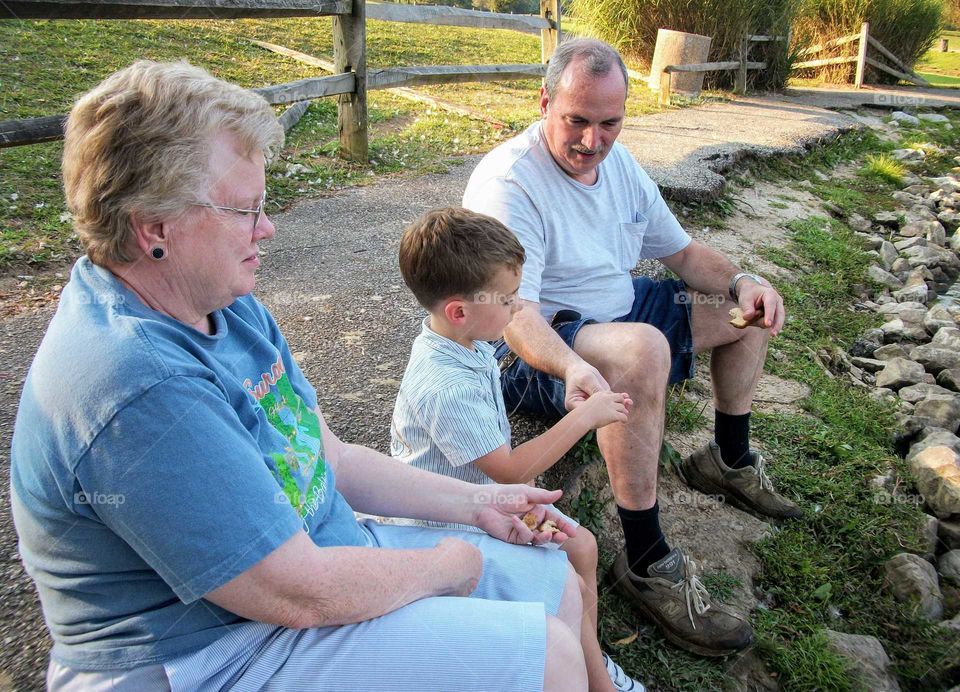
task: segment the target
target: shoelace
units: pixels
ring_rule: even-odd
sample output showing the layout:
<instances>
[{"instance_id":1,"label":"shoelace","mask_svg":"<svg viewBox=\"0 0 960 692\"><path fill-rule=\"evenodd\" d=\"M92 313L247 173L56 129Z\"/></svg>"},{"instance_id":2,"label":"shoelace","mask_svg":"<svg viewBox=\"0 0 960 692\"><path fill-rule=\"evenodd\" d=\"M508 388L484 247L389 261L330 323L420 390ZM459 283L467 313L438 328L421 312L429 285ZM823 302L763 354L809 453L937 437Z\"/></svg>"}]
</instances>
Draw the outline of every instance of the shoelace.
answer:
<instances>
[{"instance_id":1,"label":"shoelace","mask_svg":"<svg viewBox=\"0 0 960 692\"><path fill-rule=\"evenodd\" d=\"M765 464L764 458L757 452L756 464L751 467L756 476L757 474L761 488L762 489L770 491L774 490L772 482L767 475L764 468Z\"/></svg>"},{"instance_id":2,"label":"shoelace","mask_svg":"<svg viewBox=\"0 0 960 692\"><path fill-rule=\"evenodd\" d=\"M695 574L695 564L688 556L683 555L685 576L683 580L671 586L671 590L680 590L685 598L688 616L694 629L697 627L693 614L694 610L701 617L712 607L708 604L709 594L706 588Z\"/></svg>"}]
</instances>

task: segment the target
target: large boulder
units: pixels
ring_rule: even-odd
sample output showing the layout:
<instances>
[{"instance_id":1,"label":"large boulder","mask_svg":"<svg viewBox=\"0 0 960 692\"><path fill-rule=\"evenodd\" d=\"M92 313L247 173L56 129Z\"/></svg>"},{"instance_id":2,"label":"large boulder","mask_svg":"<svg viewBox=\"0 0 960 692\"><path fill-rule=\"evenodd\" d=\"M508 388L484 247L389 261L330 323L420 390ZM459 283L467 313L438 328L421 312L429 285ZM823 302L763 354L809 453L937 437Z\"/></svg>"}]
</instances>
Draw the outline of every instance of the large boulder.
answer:
<instances>
[{"instance_id":1,"label":"large boulder","mask_svg":"<svg viewBox=\"0 0 960 692\"><path fill-rule=\"evenodd\" d=\"M867 275L869 279L891 290L897 290L902 288L904 284L901 280L881 267L872 264L867 271Z\"/></svg>"},{"instance_id":2,"label":"large boulder","mask_svg":"<svg viewBox=\"0 0 960 692\"><path fill-rule=\"evenodd\" d=\"M930 446L914 455L912 450L908 456L910 469L914 477L917 489L923 496L926 503L939 519L946 519L960 512L960 458L955 450L945 446Z\"/></svg>"},{"instance_id":3,"label":"large boulder","mask_svg":"<svg viewBox=\"0 0 960 692\"><path fill-rule=\"evenodd\" d=\"M902 400L911 403L918 403L933 394L946 395L952 395L951 391L938 385L934 385L923 382L917 384L904 387L899 390L898 395Z\"/></svg>"},{"instance_id":4,"label":"large boulder","mask_svg":"<svg viewBox=\"0 0 960 692\"><path fill-rule=\"evenodd\" d=\"M898 251L890 241L883 240L879 249L879 253L883 269L889 272L898 257Z\"/></svg>"},{"instance_id":5,"label":"large boulder","mask_svg":"<svg viewBox=\"0 0 960 692\"><path fill-rule=\"evenodd\" d=\"M960 350L960 328L952 327L941 327L936 333L932 339L932 343L940 347L956 350Z\"/></svg>"},{"instance_id":6,"label":"large boulder","mask_svg":"<svg viewBox=\"0 0 960 692\"><path fill-rule=\"evenodd\" d=\"M948 390L951 390L955 392L960 392L960 367L959 367L942 370L937 376L937 381L938 385Z\"/></svg>"},{"instance_id":7,"label":"large boulder","mask_svg":"<svg viewBox=\"0 0 960 692\"><path fill-rule=\"evenodd\" d=\"M873 359L886 361L895 358L909 358L909 353L902 343L892 343L881 346L873 351Z\"/></svg>"},{"instance_id":8,"label":"large boulder","mask_svg":"<svg viewBox=\"0 0 960 692\"><path fill-rule=\"evenodd\" d=\"M951 519L949 520L940 520L938 526L938 538L940 543L949 550L953 550L960 549L960 519Z\"/></svg>"},{"instance_id":9,"label":"large boulder","mask_svg":"<svg viewBox=\"0 0 960 692\"><path fill-rule=\"evenodd\" d=\"M894 358L886 362L883 370L878 373L876 386L897 390L903 387L923 382L925 371L920 363L902 358Z\"/></svg>"},{"instance_id":10,"label":"large boulder","mask_svg":"<svg viewBox=\"0 0 960 692\"><path fill-rule=\"evenodd\" d=\"M929 233L938 227L942 230L942 225L937 219L924 219L910 222L901 227L898 232L900 236L907 238L918 237L927 238Z\"/></svg>"},{"instance_id":11,"label":"large boulder","mask_svg":"<svg viewBox=\"0 0 960 692\"><path fill-rule=\"evenodd\" d=\"M953 549L947 552L941 556L938 562L938 572L943 579L955 585L960 586L960 550Z\"/></svg>"},{"instance_id":12,"label":"large boulder","mask_svg":"<svg viewBox=\"0 0 960 692\"><path fill-rule=\"evenodd\" d=\"M855 676L865 689L875 692L899 692L900 687L896 678L890 669L891 662L880 641L871 636L842 633L825 629L830 648L847 662Z\"/></svg>"},{"instance_id":13,"label":"large boulder","mask_svg":"<svg viewBox=\"0 0 960 692\"><path fill-rule=\"evenodd\" d=\"M927 312L923 320L924 325L929 332L933 334L944 328L956 328L960 323L960 307L952 304L935 303Z\"/></svg>"},{"instance_id":14,"label":"large boulder","mask_svg":"<svg viewBox=\"0 0 960 692\"><path fill-rule=\"evenodd\" d=\"M932 565L921 557L910 553L900 553L891 558L885 565L885 583L897 600L901 602L915 602L919 613L930 620L937 621L941 619L943 614L943 597L939 587L936 571Z\"/></svg>"},{"instance_id":15,"label":"large boulder","mask_svg":"<svg viewBox=\"0 0 960 692\"><path fill-rule=\"evenodd\" d=\"M917 404L913 415L932 421L934 425L955 434L960 424L960 397L950 392L950 395L932 394Z\"/></svg>"},{"instance_id":16,"label":"large boulder","mask_svg":"<svg viewBox=\"0 0 960 692\"><path fill-rule=\"evenodd\" d=\"M923 365L926 370L935 374L945 369L954 367L960 364L960 352L931 343L921 345L916 347L911 354L911 359Z\"/></svg>"},{"instance_id":17,"label":"large boulder","mask_svg":"<svg viewBox=\"0 0 960 692\"><path fill-rule=\"evenodd\" d=\"M921 343L929 340L929 335L922 323L910 322L897 318L883 324L881 328L884 334L884 339L887 343L891 343L905 341L911 341Z\"/></svg>"}]
</instances>

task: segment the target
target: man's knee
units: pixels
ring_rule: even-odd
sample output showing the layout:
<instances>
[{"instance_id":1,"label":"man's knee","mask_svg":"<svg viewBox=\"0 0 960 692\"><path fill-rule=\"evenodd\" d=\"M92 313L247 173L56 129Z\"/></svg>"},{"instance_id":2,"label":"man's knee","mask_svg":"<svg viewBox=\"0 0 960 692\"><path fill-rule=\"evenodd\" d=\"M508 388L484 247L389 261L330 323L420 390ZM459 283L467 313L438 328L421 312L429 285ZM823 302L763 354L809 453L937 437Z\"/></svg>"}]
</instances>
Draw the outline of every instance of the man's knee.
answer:
<instances>
[{"instance_id":1,"label":"man's knee","mask_svg":"<svg viewBox=\"0 0 960 692\"><path fill-rule=\"evenodd\" d=\"M614 381L629 383L649 383L663 379L664 385L668 377L671 365L670 347L664 334L658 329L647 324L637 323L623 326L615 330L611 330L599 362L594 364L613 386Z\"/></svg>"}]
</instances>

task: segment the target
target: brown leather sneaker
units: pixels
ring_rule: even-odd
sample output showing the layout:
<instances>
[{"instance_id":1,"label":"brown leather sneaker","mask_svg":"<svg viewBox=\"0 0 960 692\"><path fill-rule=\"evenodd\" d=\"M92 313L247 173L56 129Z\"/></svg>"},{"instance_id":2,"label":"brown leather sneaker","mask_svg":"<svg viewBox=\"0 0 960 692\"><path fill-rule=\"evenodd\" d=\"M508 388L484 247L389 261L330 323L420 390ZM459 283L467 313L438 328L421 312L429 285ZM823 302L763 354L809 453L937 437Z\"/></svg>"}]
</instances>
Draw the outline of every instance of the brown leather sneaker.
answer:
<instances>
[{"instance_id":1,"label":"brown leather sneaker","mask_svg":"<svg viewBox=\"0 0 960 692\"><path fill-rule=\"evenodd\" d=\"M724 607L709 603L709 594L696 575L695 563L678 548L673 548L668 555L648 568L648 577L640 577L629 571L625 550L619 554L611 570L615 588L642 614L659 626L668 640L676 646L699 655L715 657L729 655L748 647L752 642L752 627L743 617Z\"/></svg>"},{"instance_id":2,"label":"brown leather sneaker","mask_svg":"<svg viewBox=\"0 0 960 692\"><path fill-rule=\"evenodd\" d=\"M753 514L780 519L796 518L802 515L802 510L793 502L775 491L772 482L764 470L765 461L758 452L750 451L751 464L741 469L732 469L723 462L718 445L713 440L683 461L681 469L688 485L706 494L722 495L732 504Z\"/></svg>"}]
</instances>

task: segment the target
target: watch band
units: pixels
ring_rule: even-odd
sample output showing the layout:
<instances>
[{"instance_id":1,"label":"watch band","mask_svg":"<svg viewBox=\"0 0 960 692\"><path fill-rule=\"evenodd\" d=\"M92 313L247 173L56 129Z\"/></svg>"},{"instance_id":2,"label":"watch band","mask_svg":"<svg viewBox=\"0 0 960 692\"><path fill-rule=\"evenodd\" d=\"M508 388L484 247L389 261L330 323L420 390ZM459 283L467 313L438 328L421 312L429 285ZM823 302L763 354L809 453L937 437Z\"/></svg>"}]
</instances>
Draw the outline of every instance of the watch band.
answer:
<instances>
[{"instance_id":1,"label":"watch band","mask_svg":"<svg viewBox=\"0 0 960 692\"><path fill-rule=\"evenodd\" d=\"M737 272L732 278L730 282L728 291L731 299L737 302L738 298L737 283L743 278L748 278L758 284L763 285L763 279L759 276L755 274L746 272Z\"/></svg>"}]
</instances>

